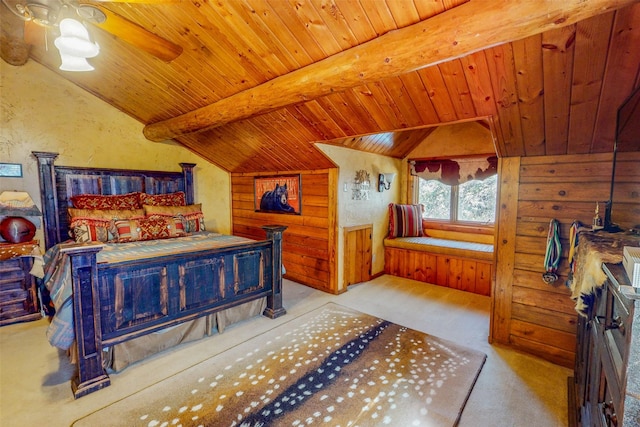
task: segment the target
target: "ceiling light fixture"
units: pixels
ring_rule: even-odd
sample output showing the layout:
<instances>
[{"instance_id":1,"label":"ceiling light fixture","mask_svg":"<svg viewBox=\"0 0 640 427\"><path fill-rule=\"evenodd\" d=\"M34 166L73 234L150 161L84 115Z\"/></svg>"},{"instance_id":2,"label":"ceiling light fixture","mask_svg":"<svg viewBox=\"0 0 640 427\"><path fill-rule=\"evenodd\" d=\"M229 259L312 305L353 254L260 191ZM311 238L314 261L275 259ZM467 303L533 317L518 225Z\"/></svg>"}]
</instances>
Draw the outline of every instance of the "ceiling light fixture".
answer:
<instances>
[{"instance_id":1,"label":"ceiling light fixture","mask_svg":"<svg viewBox=\"0 0 640 427\"><path fill-rule=\"evenodd\" d=\"M100 49L98 44L90 40L87 28L80 22L74 19L66 18L59 22L60 36L53 41L60 53L62 63L60 69L66 71L90 71L95 69L85 59L92 58L98 55Z\"/></svg>"}]
</instances>

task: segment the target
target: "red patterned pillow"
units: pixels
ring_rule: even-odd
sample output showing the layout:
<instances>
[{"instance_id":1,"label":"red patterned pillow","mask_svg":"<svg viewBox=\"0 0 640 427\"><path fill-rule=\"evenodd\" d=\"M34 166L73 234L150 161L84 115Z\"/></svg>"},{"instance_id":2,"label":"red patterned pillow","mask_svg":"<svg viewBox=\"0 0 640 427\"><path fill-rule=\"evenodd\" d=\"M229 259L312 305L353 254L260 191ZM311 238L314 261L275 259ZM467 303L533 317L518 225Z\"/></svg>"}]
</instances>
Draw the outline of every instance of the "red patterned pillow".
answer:
<instances>
[{"instance_id":1,"label":"red patterned pillow","mask_svg":"<svg viewBox=\"0 0 640 427\"><path fill-rule=\"evenodd\" d=\"M161 239L184 236L185 234L184 227L181 219L176 217L170 217L154 216L141 219L117 220L114 222L118 235L118 242L126 242Z\"/></svg>"},{"instance_id":2,"label":"red patterned pillow","mask_svg":"<svg viewBox=\"0 0 640 427\"><path fill-rule=\"evenodd\" d=\"M153 195L144 193L140 193L140 201L141 205L160 206L182 206L186 205L186 198L185 193L180 191L180 192Z\"/></svg>"},{"instance_id":3,"label":"red patterned pillow","mask_svg":"<svg viewBox=\"0 0 640 427\"><path fill-rule=\"evenodd\" d=\"M70 199L74 208L85 209L117 210L138 209L142 208L139 198L140 193L136 192L120 195L104 195L84 194L73 196Z\"/></svg>"},{"instance_id":4,"label":"red patterned pillow","mask_svg":"<svg viewBox=\"0 0 640 427\"><path fill-rule=\"evenodd\" d=\"M205 231L204 216L201 208L201 204L192 204L194 205L178 206L154 206L144 205L144 209L147 216L152 216L156 215L165 216L179 216L183 218L185 226L185 231L188 233L203 231Z\"/></svg>"},{"instance_id":5,"label":"red patterned pillow","mask_svg":"<svg viewBox=\"0 0 640 427\"><path fill-rule=\"evenodd\" d=\"M406 205L390 203L389 206L389 238L402 237L419 237L424 235L422 223L422 205Z\"/></svg>"}]
</instances>

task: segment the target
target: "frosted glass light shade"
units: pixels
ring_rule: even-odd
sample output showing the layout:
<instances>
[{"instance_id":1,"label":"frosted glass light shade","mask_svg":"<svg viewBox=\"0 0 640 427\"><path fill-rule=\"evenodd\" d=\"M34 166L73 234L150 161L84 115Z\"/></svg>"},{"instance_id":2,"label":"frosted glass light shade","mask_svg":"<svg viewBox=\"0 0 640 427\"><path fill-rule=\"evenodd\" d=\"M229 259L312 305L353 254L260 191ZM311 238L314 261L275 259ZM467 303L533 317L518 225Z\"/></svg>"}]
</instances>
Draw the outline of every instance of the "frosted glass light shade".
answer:
<instances>
[{"instance_id":1,"label":"frosted glass light shade","mask_svg":"<svg viewBox=\"0 0 640 427\"><path fill-rule=\"evenodd\" d=\"M82 23L74 19L66 18L60 22L59 26L61 35L55 39L54 43L60 53L62 61L61 70L72 71L89 71L95 69L85 60L96 56L99 52L99 45L90 41L88 31Z\"/></svg>"},{"instance_id":2,"label":"frosted glass light shade","mask_svg":"<svg viewBox=\"0 0 640 427\"><path fill-rule=\"evenodd\" d=\"M74 71L78 72L83 71L91 71L95 69L91 64L89 64L86 58L63 54L64 53L60 52L61 60L62 61L59 69L65 71Z\"/></svg>"}]
</instances>

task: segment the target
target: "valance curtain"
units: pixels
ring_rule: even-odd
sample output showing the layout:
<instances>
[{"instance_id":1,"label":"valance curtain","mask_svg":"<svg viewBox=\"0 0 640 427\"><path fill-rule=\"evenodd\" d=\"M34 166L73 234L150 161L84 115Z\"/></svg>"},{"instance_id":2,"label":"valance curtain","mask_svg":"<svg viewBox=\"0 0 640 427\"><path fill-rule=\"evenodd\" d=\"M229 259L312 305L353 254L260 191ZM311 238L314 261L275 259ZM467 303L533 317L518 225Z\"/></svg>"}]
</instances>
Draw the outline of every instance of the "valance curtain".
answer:
<instances>
[{"instance_id":1,"label":"valance curtain","mask_svg":"<svg viewBox=\"0 0 640 427\"><path fill-rule=\"evenodd\" d=\"M497 157L488 155L480 157L470 157L443 159L423 160L410 160L409 162L411 175L420 177L426 180L437 180L448 185L458 185L473 180L483 180L497 173Z\"/></svg>"}]
</instances>

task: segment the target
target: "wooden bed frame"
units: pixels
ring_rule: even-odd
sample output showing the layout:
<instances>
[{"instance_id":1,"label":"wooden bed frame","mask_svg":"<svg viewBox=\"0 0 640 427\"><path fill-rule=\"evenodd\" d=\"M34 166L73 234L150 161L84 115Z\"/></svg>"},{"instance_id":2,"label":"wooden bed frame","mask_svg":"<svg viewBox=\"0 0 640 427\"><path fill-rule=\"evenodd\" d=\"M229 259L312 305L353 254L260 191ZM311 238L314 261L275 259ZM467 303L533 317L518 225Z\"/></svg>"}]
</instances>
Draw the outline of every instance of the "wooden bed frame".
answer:
<instances>
[{"instance_id":1,"label":"wooden bed frame","mask_svg":"<svg viewBox=\"0 0 640 427\"><path fill-rule=\"evenodd\" d=\"M287 313L282 306L282 236L285 226L263 226L268 239L230 247L109 264L97 264L95 255L103 248L102 244L73 244L63 250L71 259L74 325L77 344L78 370L71 383L75 399L110 385L110 379L103 367L103 346L109 346L267 296L267 307L263 314L273 319ZM194 204L193 174L194 164L181 163L182 172L166 172L53 166L58 153L32 152L38 160L46 249L67 240L68 223L67 208L71 206L70 197L79 194L122 194L136 191L157 194L185 191L187 204Z\"/></svg>"}]
</instances>

